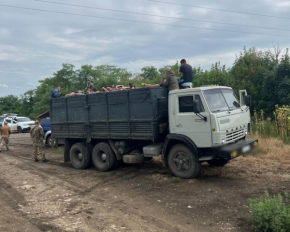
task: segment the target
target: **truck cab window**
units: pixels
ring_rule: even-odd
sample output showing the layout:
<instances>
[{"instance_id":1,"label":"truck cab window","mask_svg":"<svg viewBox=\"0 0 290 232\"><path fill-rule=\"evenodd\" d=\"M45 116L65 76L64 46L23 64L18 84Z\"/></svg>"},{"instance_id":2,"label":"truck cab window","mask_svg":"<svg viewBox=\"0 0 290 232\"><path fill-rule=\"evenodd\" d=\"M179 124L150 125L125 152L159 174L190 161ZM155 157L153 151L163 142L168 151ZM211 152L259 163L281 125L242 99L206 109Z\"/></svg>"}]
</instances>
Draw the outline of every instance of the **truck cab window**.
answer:
<instances>
[{"instance_id":1,"label":"truck cab window","mask_svg":"<svg viewBox=\"0 0 290 232\"><path fill-rule=\"evenodd\" d=\"M198 100L201 102L200 96L199 95L195 95L193 96L187 96L179 97L179 113L184 113L193 112L193 99ZM201 104L202 108L201 106L202 111L200 112L204 112L204 109L202 103Z\"/></svg>"}]
</instances>

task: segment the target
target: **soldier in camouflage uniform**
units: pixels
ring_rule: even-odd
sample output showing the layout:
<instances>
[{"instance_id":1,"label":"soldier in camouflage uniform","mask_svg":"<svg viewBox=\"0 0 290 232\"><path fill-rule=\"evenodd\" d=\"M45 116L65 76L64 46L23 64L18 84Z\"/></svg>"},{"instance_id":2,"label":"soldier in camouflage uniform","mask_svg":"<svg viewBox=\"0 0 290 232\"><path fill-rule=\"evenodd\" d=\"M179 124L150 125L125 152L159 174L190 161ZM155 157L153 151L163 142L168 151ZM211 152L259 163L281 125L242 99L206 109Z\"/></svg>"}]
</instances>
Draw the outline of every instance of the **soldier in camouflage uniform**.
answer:
<instances>
[{"instance_id":1,"label":"soldier in camouflage uniform","mask_svg":"<svg viewBox=\"0 0 290 232\"><path fill-rule=\"evenodd\" d=\"M35 122L35 126L32 130L31 128L30 135L31 136L33 143L33 153L35 162L38 162L38 153L41 157L42 154L42 162L44 163L49 161L46 158L45 160L44 144L43 139L44 133L42 128L40 127L39 126L39 122L37 119Z\"/></svg>"}]
</instances>

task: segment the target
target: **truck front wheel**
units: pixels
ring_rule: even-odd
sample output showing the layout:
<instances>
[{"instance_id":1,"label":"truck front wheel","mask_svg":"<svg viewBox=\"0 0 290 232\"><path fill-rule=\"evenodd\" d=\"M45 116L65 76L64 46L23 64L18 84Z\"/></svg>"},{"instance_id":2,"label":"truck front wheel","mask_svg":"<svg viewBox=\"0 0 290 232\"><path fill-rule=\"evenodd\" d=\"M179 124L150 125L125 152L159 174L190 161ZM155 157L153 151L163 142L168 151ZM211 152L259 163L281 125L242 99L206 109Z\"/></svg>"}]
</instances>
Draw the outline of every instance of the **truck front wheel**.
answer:
<instances>
[{"instance_id":1,"label":"truck front wheel","mask_svg":"<svg viewBox=\"0 0 290 232\"><path fill-rule=\"evenodd\" d=\"M72 164L74 168L79 169L84 169L88 167L89 166L90 158L90 153L88 147L85 146L81 143L77 143L73 145L70 150L70 159Z\"/></svg>"},{"instance_id":2,"label":"truck front wheel","mask_svg":"<svg viewBox=\"0 0 290 232\"><path fill-rule=\"evenodd\" d=\"M174 146L173 146L169 152L167 159L168 165L171 171L178 177L179 177L183 179L193 178L197 176L200 172L201 166L200 162L198 160L198 156L186 146L182 144L178 144Z\"/></svg>"},{"instance_id":3,"label":"truck front wheel","mask_svg":"<svg viewBox=\"0 0 290 232\"><path fill-rule=\"evenodd\" d=\"M105 172L111 170L116 164L116 157L111 148L109 144L102 142L103 143L98 143L94 148L92 154L92 156L93 162L97 170L101 172Z\"/></svg>"}]
</instances>

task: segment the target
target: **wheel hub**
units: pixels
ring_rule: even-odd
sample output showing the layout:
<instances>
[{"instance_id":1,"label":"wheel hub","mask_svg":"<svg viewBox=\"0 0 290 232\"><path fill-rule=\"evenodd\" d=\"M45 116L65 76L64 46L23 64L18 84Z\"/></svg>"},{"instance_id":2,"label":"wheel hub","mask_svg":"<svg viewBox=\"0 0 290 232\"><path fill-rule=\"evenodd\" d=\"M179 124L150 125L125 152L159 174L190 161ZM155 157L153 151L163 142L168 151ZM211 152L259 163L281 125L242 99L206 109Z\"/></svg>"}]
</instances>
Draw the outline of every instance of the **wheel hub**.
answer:
<instances>
[{"instance_id":1,"label":"wheel hub","mask_svg":"<svg viewBox=\"0 0 290 232\"><path fill-rule=\"evenodd\" d=\"M102 155L102 160L105 161L106 159L106 154L104 152Z\"/></svg>"},{"instance_id":2,"label":"wheel hub","mask_svg":"<svg viewBox=\"0 0 290 232\"><path fill-rule=\"evenodd\" d=\"M80 160L83 158L83 154L81 153L80 154L79 152L78 157Z\"/></svg>"},{"instance_id":3,"label":"wheel hub","mask_svg":"<svg viewBox=\"0 0 290 232\"><path fill-rule=\"evenodd\" d=\"M187 171L189 168L189 159L187 155L183 153L177 153L174 159L172 160L174 161L176 166L179 172L180 171Z\"/></svg>"}]
</instances>

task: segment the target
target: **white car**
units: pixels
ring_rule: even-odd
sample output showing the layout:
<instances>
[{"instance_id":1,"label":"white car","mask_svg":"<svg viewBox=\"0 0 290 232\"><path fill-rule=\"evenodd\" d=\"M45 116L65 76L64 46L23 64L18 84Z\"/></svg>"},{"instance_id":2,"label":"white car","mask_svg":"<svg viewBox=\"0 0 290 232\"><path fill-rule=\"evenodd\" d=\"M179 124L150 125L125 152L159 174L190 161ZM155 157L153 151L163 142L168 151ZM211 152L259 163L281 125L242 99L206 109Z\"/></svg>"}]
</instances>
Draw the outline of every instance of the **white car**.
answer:
<instances>
[{"instance_id":1,"label":"white car","mask_svg":"<svg viewBox=\"0 0 290 232\"><path fill-rule=\"evenodd\" d=\"M30 131L35 125L35 121L34 121L27 117L17 117L16 116L15 121L17 121L17 132L20 133Z\"/></svg>"},{"instance_id":2,"label":"white car","mask_svg":"<svg viewBox=\"0 0 290 232\"><path fill-rule=\"evenodd\" d=\"M4 118L1 124L1 126L4 126L4 122L7 122L9 127L10 127L11 131L13 132L17 132L17 121L16 121L12 118Z\"/></svg>"}]
</instances>

